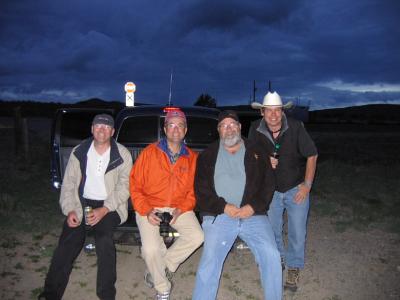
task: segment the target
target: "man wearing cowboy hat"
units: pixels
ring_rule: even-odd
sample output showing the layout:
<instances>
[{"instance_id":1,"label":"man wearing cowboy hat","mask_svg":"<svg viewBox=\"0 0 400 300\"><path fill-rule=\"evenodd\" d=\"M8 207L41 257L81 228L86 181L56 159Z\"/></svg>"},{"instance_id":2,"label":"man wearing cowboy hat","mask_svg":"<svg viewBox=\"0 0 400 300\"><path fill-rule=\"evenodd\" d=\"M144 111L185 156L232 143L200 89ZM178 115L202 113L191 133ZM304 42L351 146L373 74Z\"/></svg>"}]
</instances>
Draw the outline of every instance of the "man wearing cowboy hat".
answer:
<instances>
[{"instance_id":1,"label":"man wearing cowboy hat","mask_svg":"<svg viewBox=\"0 0 400 300\"><path fill-rule=\"evenodd\" d=\"M283 104L280 96L275 92L268 92L265 96L262 104L256 102L252 103L252 108L259 109L263 118L253 122L249 131L249 139L254 141L264 149L269 155L276 180L276 186L273 198L268 211L268 216L275 234L277 245L281 255L282 267L286 265L288 269L286 278L285 287L296 292L299 279L300 269L304 268L305 243L307 218L309 209L309 195L315 174L317 159L317 150L313 141L300 121L287 117L283 109L290 107L292 103ZM282 235L283 227L283 214L286 209L288 220L288 239L287 248L285 249Z\"/></svg>"}]
</instances>

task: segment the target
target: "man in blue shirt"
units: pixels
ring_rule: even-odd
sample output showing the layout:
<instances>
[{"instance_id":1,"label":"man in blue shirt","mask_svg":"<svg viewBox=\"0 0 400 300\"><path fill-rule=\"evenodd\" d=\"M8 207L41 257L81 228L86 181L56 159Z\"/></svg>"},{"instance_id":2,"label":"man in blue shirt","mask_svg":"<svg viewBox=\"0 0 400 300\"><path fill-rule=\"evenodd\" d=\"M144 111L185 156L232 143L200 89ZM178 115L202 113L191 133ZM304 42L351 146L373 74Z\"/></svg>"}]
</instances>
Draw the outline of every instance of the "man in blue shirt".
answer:
<instances>
[{"instance_id":1,"label":"man in blue shirt","mask_svg":"<svg viewBox=\"0 0 400 300\"><path fill-rule=\"evenodd\" d=\"M265 212L272 198L274 187L274 180L271 166L266 155L262 155L260 149L255 145L241 137L241 126L237 114L233 111L222 111L219 116L218 130L220 138L199 155L195 179L195 191L197 202L197 207L203 219L202 226L204 233L204 245L202 255L197 272L193 300L210 300L216 298L223 264L230 249L238 236L245 241L254 254L259 267L262 286L264 290L264 298L270 300L282 298L282 270L280 264L280 258L275 241L273 231Z\"/></svg>"}]
</instances>

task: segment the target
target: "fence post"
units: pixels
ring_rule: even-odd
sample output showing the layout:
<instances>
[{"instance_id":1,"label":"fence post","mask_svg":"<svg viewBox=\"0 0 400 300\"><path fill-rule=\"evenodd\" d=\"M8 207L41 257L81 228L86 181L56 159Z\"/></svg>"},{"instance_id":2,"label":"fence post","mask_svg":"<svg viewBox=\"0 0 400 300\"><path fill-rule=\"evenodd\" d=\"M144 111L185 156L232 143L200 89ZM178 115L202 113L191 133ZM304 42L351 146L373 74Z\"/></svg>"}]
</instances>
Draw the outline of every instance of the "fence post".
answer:
<instances>
[{"instance_id":1,"label":"fence post","mask_svg":"<svg viewBox=\"0 0 400 300\"><path fill-rule=\"evenodd\" d=\"M29 162L29 135L27 122L27 118L22 118L21 123L21 136L22 152L23 158L25 163Z\"/></svg>"},{"instance_id":2,"label":"fence post","mask_svg":"<svg viewBox=\"0 0 400 300\"><path fill-rule=\"evenodd\" d=\"M15 155L18 157L22 157L25 162L28 162L29 158L29 139L27 122L27 118L22 118L21 107L19 106L14 108L14 131L15 151Z\"/></svg>"},{"instance_id":3,"label":"fence post","mask_svg":"<svg viewBox=\"0 0 400 300\"><path fill-rule=\"evenodd\" d=\"M19 106L14 108L14 150L15 156L18 156L20 153L20 139L22 123L21 120L22 119L21 114L21 107Z\"/></svg>"}]
</instances>

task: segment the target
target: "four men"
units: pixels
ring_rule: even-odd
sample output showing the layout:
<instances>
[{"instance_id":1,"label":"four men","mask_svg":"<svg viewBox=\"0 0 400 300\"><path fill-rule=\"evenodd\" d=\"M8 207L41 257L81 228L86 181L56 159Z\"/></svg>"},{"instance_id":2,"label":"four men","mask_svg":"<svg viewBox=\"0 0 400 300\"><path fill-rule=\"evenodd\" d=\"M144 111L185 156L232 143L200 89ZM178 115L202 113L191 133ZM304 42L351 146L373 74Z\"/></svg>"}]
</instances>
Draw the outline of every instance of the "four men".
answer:
<instances>
[{"instance_id":1,"label":"four men","mask_svg":"<svg viewBox=\"0 0 400 300\"><path fill-rule=\"evenodd\" d=\"M254 121L249 131L249 138L263 148L263 152L270 156L270 161L275 173L276 187L274 195L268 211L268 216L274 231L277 244L283 262L288 267L285 287L296 292L299 278L300 269L304 268L305 243L307 219L309 208L309 195L315 174L317 158L317 150L314 143L301 122L287 117L282 110L292 104L283 105L280 96L275 92L268 92L263 100L263 104L253 103L251 107L261 110L262 119ZM287 248L285 249L282 235L283 225L283 212L287 210L288 224L288 239Z\"/></svg>"},{"instance_id":2,"label":"four men","mask_svg":"<svg viewBox=\"0 0 400 300\"><path fill-rule=\"evenodd\" d=\"M156 299L167 300L170 296L172 275L183 261L204 242L204 247L197 273L193 300L216 299L223 263L238 235L250 247L258 265L265 299L282 299L282 276L281 259L288 267L287 286L296 290L300 269L304 267L304 248L310 191L316 168L317 152L314 144L301 123L285 116L281 99L277 93L267 93L262 104L252 103L253 108L261 109L262 119L252 123L249 134L249 140L241 137L241 125L235 111L224 111L219 114L218 123L219 139L200 154L196 167L197 154L187 147L183 141L187 131L186 115L179 109L170 110L166 115L164 125L165 137L143 149L133 167L130 151L113 140L114 122L111 116L105 114L97 115L92 122L92 138L84 141L73 150L67 165L60 196L60 204L63 212L67 217L45 281L45 289L38 299L61 299L67 284L73 263L83 247L85 236L85 223L83 219L83 208L89 206L94 209L87 215L86 222L94 229L98 261L97 294L100 299L115 299L116 263L115 249L112 237L113 229L127 219L127 200L130 194L142 243L141 253L146 264L145 283L156 290ZM179 238L167 249L159 229L166 221L179 233ZM287 209L289 238L287 252L284 248L282 234L282 216ZM196 202L203 221L201 228L193 211Z\"/></svg>"},{"instance_id":3,"label":"four men","mask_svg":"<svg viewBox=\"0 0 400 300\"><path fill-rule=\"evenodd\" d=\"M197 205L203 219L202 225L205 237L203 252L198 268L192 300L207 300L216 299L223 264L227 255L238 236L245 241L253 253L259 268L265 299L282 299L282 272L279 253L277 249L272 229L267 217L266 212L274 190L274 180L270 163L267 156L255 145L241 137L241 126L236 112L227 110L220 113L218 119L218 130L220 139L212 144L204 151L199 156L195 181L195 189Z\"/></svg>"},{"instance_id":4,"label":"four men","mask_svg":"<svg viewBox=\"0 0 400 300\"><path fill-rule=\"evenodd\" d=\"M72 150L66 169L61 190L60 203L62 211L67 217L64 223L58 246L55 250L45 282L44 291L39 295L39 299L54 300L61 299L67 286L73 263L83 247L86 235L85 222L93 229L96 244L97 264L97 296L103 300L115 299L116 291L115 287L116 277L116 252L113 240L113 232L117 225L126 221L129 193L129 174L132 167L132 159L128 150L123 146L115 142L112 136L114 132L114 121L112 117L106 114L99 114L93 119L91 131L93 136L83 142ZM92 207L92 212L88 214L84 220L83 211L86 206Z\"/></svg>"},{"instance_id":5,"label":"four men","mask_svg":"<svg viewBox=\"0 0 400 300\"><path fill-rule=\"evenodd\" d=\"M142 245L141 253L145 261L148 272L145 276L145 282L150 286L155 288L157 292L157 299L168 300L170 295L171 283L168 278L189 255L202 244L204 238L202 230L194 213L195 199L193 188L197 154L187 147L183 142L187 129L186 115L180 110L172 110L167 113L164 124L164 130L166 137L157 142L150 145L143 150L136 161L130 175L130 187L132 203L136 212L136 220L140 233ZM179 232L179 237L168 250L161 236L159 228L162 214L166 212L173 216L170 225Z\"/></svg>"}]
</instances>

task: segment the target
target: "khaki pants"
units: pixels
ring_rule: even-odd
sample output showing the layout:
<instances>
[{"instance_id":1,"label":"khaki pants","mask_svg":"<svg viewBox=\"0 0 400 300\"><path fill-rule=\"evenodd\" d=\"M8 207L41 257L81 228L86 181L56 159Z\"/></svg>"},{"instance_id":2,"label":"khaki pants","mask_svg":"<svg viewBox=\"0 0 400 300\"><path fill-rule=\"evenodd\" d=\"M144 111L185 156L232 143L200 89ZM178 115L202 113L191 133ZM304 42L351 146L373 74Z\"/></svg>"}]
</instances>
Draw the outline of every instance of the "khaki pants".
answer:
<instances>
[{"instance_id":1,"label":"khaki pants","mask_svg":"<svg viewBox=\"0 0 400 300\"><path fill-rule=\"evenodd\" d=\"M179 265L189 257L202 243L204 239L204 235L200 225L193 211L189 211L180 215L174 224L170 224L180 235L170 248L167 249L159 232L159 226L155 226L149 223L146 216L142 216L136 212L136 220L140 233L142 245L141 252L142 256L145 261L148 270L152 276L156 290L161 293L170 291L171 285L165 274L165 269L168 268L171 272L175 272ZM172 212L174 208L158 208L156 210Z\"/></svg>"}]
</instances>

